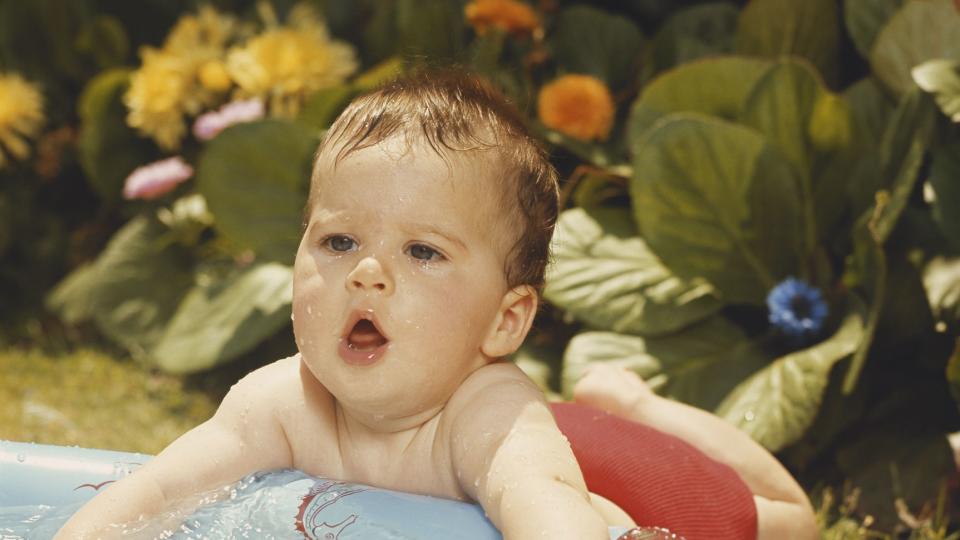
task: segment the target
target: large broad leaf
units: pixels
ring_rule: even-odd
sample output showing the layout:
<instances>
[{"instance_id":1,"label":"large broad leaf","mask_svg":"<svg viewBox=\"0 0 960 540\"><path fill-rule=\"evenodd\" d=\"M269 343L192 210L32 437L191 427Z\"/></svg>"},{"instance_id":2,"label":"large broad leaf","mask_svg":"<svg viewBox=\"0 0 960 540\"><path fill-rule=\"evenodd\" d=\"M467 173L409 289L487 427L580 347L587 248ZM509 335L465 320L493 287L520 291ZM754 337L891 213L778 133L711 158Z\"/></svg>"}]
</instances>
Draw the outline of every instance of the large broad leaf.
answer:
<instances>
[{"instance_id":1,"label":"large broad leaf","mask_svg":"<svg viewBox=\"0 0 960 540\"><path fill-rule=\"evenodd\" d=\"M844 4L844 19L849 34L857 49L864 58L869 58L874 43L880 31L903 4L905 0L846 0Z\"/></svg>"},{"instance_id":2,"label":"large broad leaf","mask_svg":"<svg viewBox=\"0 0 960 540\"><path fill-rule=\"evenodd\" d=\"M846 200L846 174L848 161L837 155L843 151L850 139L851 125L850 115L843 100L827 90L815 69L807 62L800 59L790 59L779 63L765 74L757 83L745 103L741 119L743 123L760 131L790 160L799 173L805 222L809 228L805 231L807 247L815 245L823 231L830 231L843 212L843 204Z\"/></svg>"},{"instance_id":3,"label":"large broad leaf","mask_svg":"<svg viewBox=\"0 0 960 540\"><path fill-rule=\"evenodd\" d=\"M799 59L789 59L777 63L759 79L745 101L740 118L741 122L760 131L801 171L809 171L813 150L808 128L816 104L826 90L818 74L810 64Z\"/></svg>"},{"instance_id":4,"label":"large broad leaf","mask_svg":"<svg viewBox=\"0 0 960 540\"><path fill-rule=\"evenodd\" d=\"M276 120L258 122L235 125L225 130L208 144L200 158L197 170L198 186L216 220L216 226L227 239L241 248L253 249L261 258L292 264L299 240L301 223L309 182L312 156L317 144L316 132L301 124Z\"/></svg>"},{"instance_id":5,"label":"large broad leaf","mask_svg":"<svg viewBox=\"0 0 960 540\"><path fill-rule=\"evenodd\" d=\"M654 253L679 277L686 279L702 277L715 286L724 301L762 304L768 292L781 279L797 272L800 254L804 253L799 186L796 170L754 130L704 116L678 114L659 124L634 149L634 176L631 187L635 216L643 236Z\"/></svg>"},{"instance_id":6,"label":"large broad leaf","mask_svg":"<svg viewBox=\"0 0 960 540\"><path fill-rule=\"evenodd\" d=\"M578 5L562 10L557 18L553 41L556 61L564 71L592 75L604 81L612 88L616 89L625 87L634 81L639 67L640 53L644 41L642 33L630 19L616 15L585 5Z\"/></svg>"},{"instance_id":7,"label":"large broad leaf","mask_svg":"<svg viewBox=\"0 0 960 540\"><path fill-rule=\"evenodd\" d=\"M864 316L859 301L851 298L846 307L847 311L837 332L830 338L810 348L798 351L777 359L767 367L748 378L726 397L717 410L718 414L744 431L770 451L777 451L801 438L816 417L828 383L830 371L836 363L852 354L860 342L863 334Z\"/></svg>"},{"instance_id":8,"label":"large broad leaf","mask_svg":"<svg viewBox=\"0 0 960 540\"><path fill-rule=\"evenodd\" d=\"M570 314L595 328L646 335L663 334L677 330L716 312L723 305L712 293L712 287L701 280L686 282L671 274L638 236L628 209L603 209L589 210L574 208L560 215L553 241L554 260L548 270L545 298Z\"/></svg>"},{"instance_id":9,"label":"large broad leaf","mask_svg":"<svg viewBox=\"0 0 960 540\"><path fill-rule=\"evenodd\" d=\"M960 192L960 142L953 142L936 149L933 153L933 158L929 181L934 190L936 198L933 204L934 210L934 216L943 234L953 246L960 248Z\"/></svg>"},{"instance_id":10,"label":"large broad leaf","mask_svg":"<svg viewBox=\"0 0 960 540\"><path fill-rule=\"evenodd\" d=\"M874 72L888 87L900 96L915 85L910 74L913 68L927 60L939 58L960 58L960 16L951 0L907 1L893 16L877 37L870 55L870 62Z\"/></svg>"},{"instance_id":11,"label":"large broad leaf","mask_svg":"<svg viewBox=\"0 0 960 540\"><path fill-rule=\"evenodd\" d=\"M751 0L741 11L738 27L736 49L738 53L775 58L791 55L804 57L814 64L828 80L832 80L836 67L837 50L839 38L839 28L837 8L835 0L809 0L800 2L793 0Z\"/></svg>"},{"instance_id":12,"label":"large broad leaf","mask_svg":"<svg viewBox=\"0 0 960 540\"><path fill-rule=\"evenodd\" d=\"M129 349L135 356L140 357L158 341L181 300L193 284L193 264L190 258L176 246L163 241L162 236L168 230L154 219L141 216L130 221L113 237L104 251L91 266L83 267L55 288L47 300L51 308L66 314L74 321L92 317L103 333Z\"/></svg>"},{"instance_id":13,"label":"large broad leaf","mask_svg":"<svg viewBox=\"0 0 960 540\"><path fill-rule=\"evenodd\" d=\"M186 295L159 342L150 352L151 359L164 370L173 373L192 373L205 370L228 361L246 352L289 322L292 287L292 268L278 263L261 263L237 271L226 279L195 287Z\"/></svg>"},{"instance_id":14,"label":"large broad leaf","mask_svg":"<svg viewBox=\"0 0 960 540\"><path fill-rule=\"evenodd\" d=\"M705 59L684 64L662 74L647 85L633 105L627 130L628 142L632 148L652 126L663 116L675 112L698 112L730 120L738 119L744 101L756 82L773 64L769 61L743 57L729 56Z\"/></svg>"},{"instance_id":15,"label":"large broad leaf","mask_svg":"<svg viewBox=\"0 0 960 540\"><path fill-rule=\"evenodd\" d=\"M651 43L651 64L648 73L656 73L699 58L733 53L737 18L740 13L736 6L726 2L714 2L691 6L674 14L664 23Z\"/></svg>"},{"instance_id":16,"label":"large broad leaf","mask_svg":"<svg viewBox=\"0 0 960 540\"><path fill-rule=\"evenodd\" d=\"M156 151L152 144L135 133L126 123L127 110L121 99L129 84L130 70L118 69L100 73L88 83L79 100L79 111L81 126L78 142L78 157L87 179L104 201L115 202L119 200L126 177L137 167L151 161Z\"/></svg>"},{"instance_id":17,"label":"large broad leaf","mask_svg":"<svg viewBox=\"0 0 960 540\"><path fill-rule=\"evenodd\" d=\"M769 359L758 344L748 341L740 328L720 316L714 316L681 332L660 337L645 338L609 332L587 332L579 334L571 340L564 357L563 386L564 394L570 397L574 386L591 364L607 362L635 371L657 392L708 410L714 409L732 389L748 376L769 363Z\"/></svg>"}]
</instances>

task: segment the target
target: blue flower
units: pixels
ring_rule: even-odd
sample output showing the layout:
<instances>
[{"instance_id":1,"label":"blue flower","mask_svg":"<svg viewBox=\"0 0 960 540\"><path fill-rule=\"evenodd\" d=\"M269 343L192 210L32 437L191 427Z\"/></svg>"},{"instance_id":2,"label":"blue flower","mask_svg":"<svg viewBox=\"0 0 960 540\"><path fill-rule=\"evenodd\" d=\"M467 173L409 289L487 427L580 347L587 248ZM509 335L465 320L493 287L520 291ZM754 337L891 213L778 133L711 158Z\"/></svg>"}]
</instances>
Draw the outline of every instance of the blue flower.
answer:
<instances>
[{"instance_id":1,"label":"blue flower","mask_svg":"<svg viewBox=\"0 0 960 540\"><path fill-rule=\"evenodd\" d=\"M816 336L822 328L828 314L828 307L819 289L810 285L804 281L789 277L774 287L768 295L766 300L769 311L769 322L781 331L793 341L804 343Z\"/></svg>"}]
</instances>

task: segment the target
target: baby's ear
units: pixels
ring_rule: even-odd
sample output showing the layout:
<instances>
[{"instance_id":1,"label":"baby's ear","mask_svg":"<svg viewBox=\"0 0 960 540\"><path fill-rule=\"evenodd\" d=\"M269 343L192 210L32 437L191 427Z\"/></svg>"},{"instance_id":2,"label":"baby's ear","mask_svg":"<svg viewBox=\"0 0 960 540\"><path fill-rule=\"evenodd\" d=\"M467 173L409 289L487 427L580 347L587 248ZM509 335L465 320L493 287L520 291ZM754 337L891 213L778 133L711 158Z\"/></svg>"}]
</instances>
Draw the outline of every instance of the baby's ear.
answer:
<instances>
[{"instance_id":1,"label":"baby's ear","mask_svg":"<svg viewBox=\"0 0 960 540\"><path fill-rule=\"evenodd\" d=\"M521 285L510 290L504 295L495 320L486 339L481 346L481 351L487 356L494 358L506 356L516 351L522 343L530 329L538 307L538 295L535 289L528 285Z\"/></svg>"}]
</instances>

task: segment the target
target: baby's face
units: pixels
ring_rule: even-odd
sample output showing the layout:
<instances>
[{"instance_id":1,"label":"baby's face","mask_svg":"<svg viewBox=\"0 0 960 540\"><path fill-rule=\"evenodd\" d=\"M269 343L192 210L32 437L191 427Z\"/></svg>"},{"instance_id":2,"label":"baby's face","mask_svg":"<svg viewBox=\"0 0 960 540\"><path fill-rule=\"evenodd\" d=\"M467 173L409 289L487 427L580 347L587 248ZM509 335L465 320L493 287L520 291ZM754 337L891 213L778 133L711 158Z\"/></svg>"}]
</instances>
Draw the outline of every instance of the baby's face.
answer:
<instances>
[{"instance_id":1,"label":"baby's face","mask_svg":"<svg viewBox=\"0 0 960 540\"><path fill-rule=\"evenodd\" d=\"M495 233L503 228L491 223L504 213L498 207L501 180L490 177L492 168L479 160L453 155L449 166L429 148L418 144L405 154L389 142L352 153L335 166L326 166L296 258L293 297L294 329L299 350L311 371L343 405L372 419L416 420L434 415L467 376L490 360L480 350L492 327L507 287L503 271L507 243Z\"/></svg>"}]
</instances>

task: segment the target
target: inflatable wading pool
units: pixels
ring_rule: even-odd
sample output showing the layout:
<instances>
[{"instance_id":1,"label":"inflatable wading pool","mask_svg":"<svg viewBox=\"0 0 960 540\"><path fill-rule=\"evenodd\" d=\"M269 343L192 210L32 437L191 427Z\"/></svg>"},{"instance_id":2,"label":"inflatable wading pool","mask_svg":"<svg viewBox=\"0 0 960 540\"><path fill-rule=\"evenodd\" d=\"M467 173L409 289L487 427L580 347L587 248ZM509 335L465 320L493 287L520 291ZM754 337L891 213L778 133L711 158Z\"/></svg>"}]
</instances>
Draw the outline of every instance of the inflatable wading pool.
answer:
<instances>
[{"instance_id":1,"label":"inflatable wading pool","mask_svg":"<svg viewBox=\"0 0 960 540\"><path fill-rule=\"evenodd\" d=\"M187 516L169 538L232 538L408 540L493 540L502 538L478 505L381 489L309 476L299 471L282 470L254 474L223 490L215 499ZM82 504L111 483L125 476L150 459L149 455L100 450L0 441L0 539L49 539ZM627 536L632 539L669 538L673 536L656 530L645 532L635 529ZM610 528L610 539L616 539L627 531L621 528ZM133 530L129 537L142 537Z\"/></svg>"}]
</instances>

